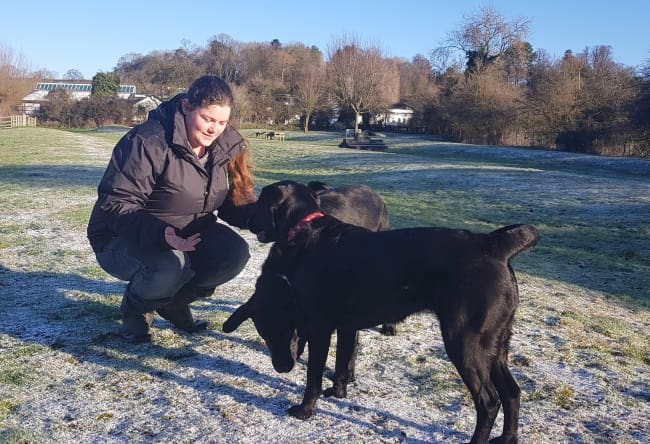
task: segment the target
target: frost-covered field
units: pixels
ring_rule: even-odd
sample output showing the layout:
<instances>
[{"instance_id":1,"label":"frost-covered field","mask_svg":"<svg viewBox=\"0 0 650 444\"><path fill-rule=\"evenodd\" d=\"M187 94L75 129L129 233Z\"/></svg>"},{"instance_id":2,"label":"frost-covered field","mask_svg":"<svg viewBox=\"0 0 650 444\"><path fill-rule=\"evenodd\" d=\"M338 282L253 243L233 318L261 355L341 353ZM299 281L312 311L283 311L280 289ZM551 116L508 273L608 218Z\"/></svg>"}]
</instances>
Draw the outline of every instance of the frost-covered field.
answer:
<instances>
[{"instance_id":1,"label":"frost-covered field","mask_svg":"<svg viewBox=\"0 0 650 444\"><path fill-rule=\"evenodd\" d=\"M247 232L241 232L251 246L251 260L240 276L217 290L212 298L196 304L195 313L212 321L212 328L201 335L186 335L159 318L155 319L153 345L130 345L120 341L118 305L125 284L108 277L97 266L85 238L85 225L97 184L117 136L72 133L35 128L0 131L0 442L51 443L69 442L288 443L464 442L470 439L476 415L468 394L445 355L434 316L419 314L399 325L398 337L383 337L375 330L362 331L357 376L345 400L321 398L315 416L305 422L288 417L285 409L301 400L305 379L304 360L289 374L275 374L266 350L249 321L229 336L221 332L221 324L250 294L268 249ZM514 222L532 223L542 230L543 240L535 250L521 254L513 264L520 283L521 302L511 348L511 368L522 388L520 443L616 443L650 442L650 161L602 158L561 153L448 144L408 136L388 137L389 152L375 153L335 148L339 135L287 133L287 142L252 140L257 162L257 179L259 186L281 179L321 179L334 184L367 183L387 200L393 226L442 225L485 231ZM493 435L501 431L500 416Z\"/></svg>"}]
</instances>

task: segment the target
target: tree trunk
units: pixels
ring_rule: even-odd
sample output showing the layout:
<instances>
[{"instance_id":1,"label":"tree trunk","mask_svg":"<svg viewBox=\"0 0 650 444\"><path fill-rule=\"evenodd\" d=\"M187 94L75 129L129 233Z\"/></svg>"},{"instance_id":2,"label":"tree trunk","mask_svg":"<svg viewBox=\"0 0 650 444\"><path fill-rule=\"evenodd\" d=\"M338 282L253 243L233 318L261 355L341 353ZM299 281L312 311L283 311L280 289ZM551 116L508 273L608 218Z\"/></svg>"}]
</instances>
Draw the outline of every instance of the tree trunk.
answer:
<instances>
[{"instance_id":1,"label":"tree trunk","mask_svg":"<svg viewBox=\"0 0 650 444\"><path fill-rule=\"evenodd\" d=\"M304 129L304 133L308 133L309 129L310 114L308 111L305 116Z\"/></svg>"}]
</instances>

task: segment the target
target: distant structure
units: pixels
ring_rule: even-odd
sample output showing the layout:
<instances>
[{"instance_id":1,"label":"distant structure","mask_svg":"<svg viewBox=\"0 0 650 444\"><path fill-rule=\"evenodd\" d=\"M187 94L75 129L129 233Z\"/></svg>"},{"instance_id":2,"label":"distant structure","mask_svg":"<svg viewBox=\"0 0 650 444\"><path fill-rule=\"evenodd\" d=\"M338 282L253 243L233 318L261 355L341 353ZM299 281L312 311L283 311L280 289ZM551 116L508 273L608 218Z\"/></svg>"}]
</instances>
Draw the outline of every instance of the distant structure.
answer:
<instances>
[{"instance_id":1,"label":"distant structure","mask_svg":"<svg viewBox=\"0 0 650 444\"><path fill-rule=\"evenodd\" d=\"M71 98L75 100L82 100L90 97L93 85L89 82L52 81L52 82L38 82L35 90L23 98L20 108L23 114L29 116L35 116L38 112L42 103L47 100L47 95L52 91L58 89L63 89L70 92ZM133 107L134 123L137 123L146 120L148 112L156 108L162 101L154 96L142 94L137 94L135 85L119 85L117 96L122 99L128 100Z\"/></svg>"},{"instance_id":2,"label":"distant structure","mask_svg":"<svg viewBox=\"0 0 650 444\"><path fill-rule=\"evenodd\" d=\"M89 82L80 82L72 83L68 81L55 81L51 82L38 82L35 90L22 99L21 108L23 114L30 116L34 116L40 108L41 103L47 100L47 95L52 91L56 89L63 89L69 91L73 99L80 100L90 97L93 85ZM130 99L136 95L136 87L133 85L120 85L118 89L118 97L125 99Z\"/></svg>"},{"instance_id":3,"label":"distant structure","mask_svg":"<svg viewBox=\"0 0 650 444\"><path fill-rule=\"evenodd\" d=\"M410 120L412 119L414 111L410 108L405 106L397 105L392 108L390 108L386 114L382 114L374 117L376 122L382 121L384 126L393 127L404 127L408 126Z\"/></svg>"}]
</instances>

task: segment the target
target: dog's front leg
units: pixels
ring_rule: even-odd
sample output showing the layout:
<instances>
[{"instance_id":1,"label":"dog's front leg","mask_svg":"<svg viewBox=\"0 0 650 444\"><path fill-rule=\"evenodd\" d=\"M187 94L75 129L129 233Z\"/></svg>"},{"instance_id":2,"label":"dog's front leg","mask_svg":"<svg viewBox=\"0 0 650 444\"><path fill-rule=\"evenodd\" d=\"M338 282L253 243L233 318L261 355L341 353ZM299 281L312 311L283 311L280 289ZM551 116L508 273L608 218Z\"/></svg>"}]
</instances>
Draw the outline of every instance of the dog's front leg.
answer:
<instances>
[{"instance_id":1,"label":"dog's front leg","mask_svg":"<svg viewBox=\"0 0 650 444\"><path fill-rule=\"evenodd\" d=\"M308 338L309 348L309 353L307 367L307 381L302 403L292 407L287 411L290 415L299 419L307 419L312 415L315 405L322 392L322 378L327 358L331 336L331 331L330 333L314 335L310 334Z\"/></svg>"},{"instance_id":2,"label":"dog's front leg","mask_svg":"<svg viewBox=\"0 0 650 444\"><path fill-rule=\"evenodd\" d=\"M337 330L336 367L335 365L334 383L332 387L324 391L324 396L333 396L339 398L345 398L347 395L347 387L348 383L354 381L355 377L354 373L358 343L358 331L354 330Z\"/></svg>"}]
</instances>

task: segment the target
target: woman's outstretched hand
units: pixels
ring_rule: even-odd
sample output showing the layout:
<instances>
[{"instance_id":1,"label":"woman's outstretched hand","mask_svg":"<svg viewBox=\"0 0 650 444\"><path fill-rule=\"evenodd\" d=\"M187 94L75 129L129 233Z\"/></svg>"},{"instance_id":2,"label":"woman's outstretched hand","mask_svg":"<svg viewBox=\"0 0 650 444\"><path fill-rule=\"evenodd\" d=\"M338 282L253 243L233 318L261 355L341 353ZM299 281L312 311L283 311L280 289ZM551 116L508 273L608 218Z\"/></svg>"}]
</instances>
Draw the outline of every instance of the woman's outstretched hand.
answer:
<instances>
[{"instance_id":1,"label":"woman's outstretched hand","mask_svg":"<svg viewBox=\"0 0 650 444\"><path fill-rule=\"evenodd\" d=\"M196 233L186 238L183 238L177 235L173 227L169 226L165 230L165 239L168 244L173 248L180 251L194 251L197 244L201 241L200 237L200 233Z\"/></svg>"}]
</instances>

